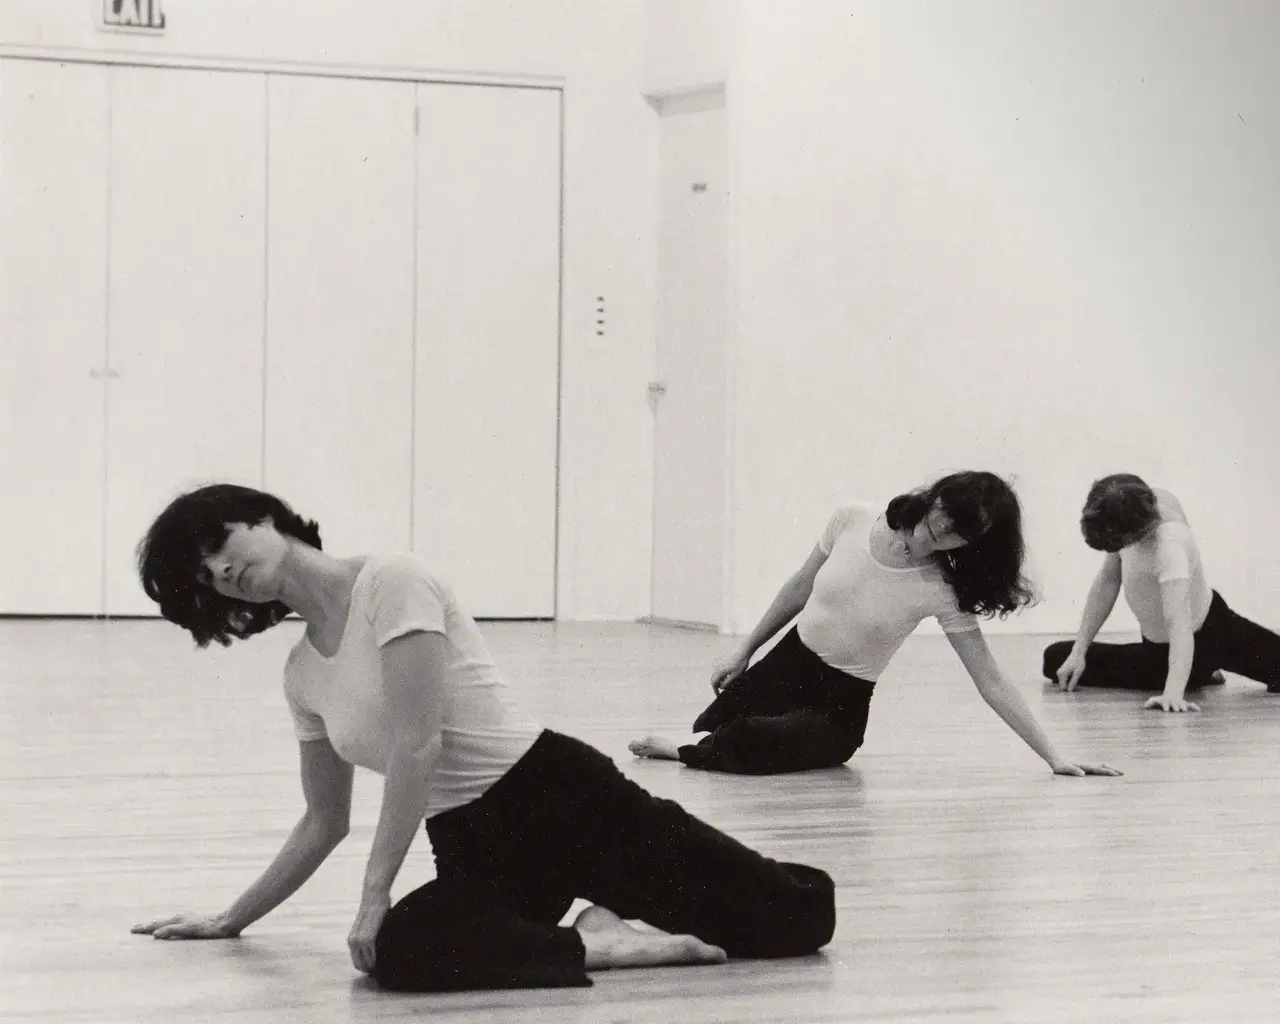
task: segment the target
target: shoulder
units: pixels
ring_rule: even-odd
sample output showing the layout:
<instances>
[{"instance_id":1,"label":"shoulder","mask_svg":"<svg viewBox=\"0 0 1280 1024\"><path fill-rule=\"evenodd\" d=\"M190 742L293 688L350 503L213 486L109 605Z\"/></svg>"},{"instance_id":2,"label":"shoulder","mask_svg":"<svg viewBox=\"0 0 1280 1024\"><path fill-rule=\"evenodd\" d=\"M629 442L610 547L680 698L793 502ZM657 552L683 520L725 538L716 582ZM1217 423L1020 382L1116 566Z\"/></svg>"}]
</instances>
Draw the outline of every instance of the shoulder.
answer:
<instances>
[{"instance_id":1,"label":"shoulder","mask_svg":"<svg viewBox=\"0 0 1280 1024\"><path fill-rule=\"evenodd\" d=\"M876 518L880 511L878 507L872 503L860 500L847 499L838 502L832 512L831 519L846 525L871 522Z\"/></svg>"},{"instance_id":2,"label":"shoulder","mask_svg":"<svg viewBox=\"0 0 1280 1024\"><path fill-rule=\"evenodd\" d=\"M1159 526L1155 532L1155 541L1157 550L1180 549L1188 549L1194 542L1194 536L1188 524L1178 521L1166 521Z\"/></svg>"},{"instance_id":3,"label":"shoulder","mask_svg":"<svg viewBox=\"0 0 1280 1024\"><path fill-rule=\"evenodd\" d=\"M1189 526L1181 522L1166 522L1157 528L1153 554L1158 565L1165 565L1171 562L1184 561L1196 548L1194 536Z\"/></svg>"},{"instance_id":4,"label":"shoulder","mask_svg":"<svg viewBox=\"0 0 1280 1024\"><path fill-rule=\"evenodd\" d=\"M819 544L821 550L829 555L837 539L853 530L864 530L868 528L875 515L871 505L864 502L848 500L838 503L828 519Z\"/></svg>"},{"instance_id":5,"label":"shoulder","mask_svg":"<svg viewBox=\"0 0 1280 1024\"><path fill-rule=\"evenodd\" d=\"M981 637L981 628L978 616L962 610L954 588L944 575L941 565L934 561L929 561L917 578L927 588L933 602L932 613L949 636L972 632Z\"/></svg>"},{"instance_id":6,"label":"shoulder","mask_svg":"<svg viewBox=\"0 0 1280 1024\"><path fill-rule=\"evenodd\" d=\"M1190 523L1183 505L1179 498L1169 490L1162 488L1153 488L1157 498L1157 508L1164 524L1175 523L1190 529Z\"/></svg>"},{"instance_id":7,"label":"shoulder","mask_svg":"<svg viewBox=\"0 0 1280 1024\"><path fill-rule=\"evenodd\" d=\"M1200 561L1192 533L1185 523L1165 522L1153 531L1153 535L1142 542L1144 549L1142 567L1162 583L1174 580L1190 578Z\"/></svg>"},{"instance_id":8,"label":"shoulder","mask_svg":"<svg viewBox=\"0 0 1280 1024\"><path fill-rule=\"evenodd\" d=\"M445 593L450 589L447 581L418 554L411 552L398 551L389 553L382 553L368 556L360 574L367 586L373 590L410 585L424 585L429 589Z\"/></svg>"},{"instance_id":9,"label":"shoulder","mask_svg":"<svg viewBox=\"0 0 1280 1024\"><path fill-rule=\"evenodd\" d=\"M451 585L420 556L406 551L369 557L361 571L352 602L359 605L365 620L382 624L401 624L410 620L429 624L431 629L439 629L458 608ZM393 635L379 628L379 645Z\"/></svg>"}]
</instances>

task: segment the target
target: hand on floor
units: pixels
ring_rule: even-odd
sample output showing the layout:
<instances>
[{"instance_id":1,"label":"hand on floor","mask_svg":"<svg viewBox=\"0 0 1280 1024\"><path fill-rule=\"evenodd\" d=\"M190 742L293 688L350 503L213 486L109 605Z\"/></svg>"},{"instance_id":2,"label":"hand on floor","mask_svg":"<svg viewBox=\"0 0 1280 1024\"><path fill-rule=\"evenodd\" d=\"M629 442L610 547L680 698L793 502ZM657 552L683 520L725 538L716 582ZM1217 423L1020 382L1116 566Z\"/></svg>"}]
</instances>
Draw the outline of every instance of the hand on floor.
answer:
<instances>
[{"instance_id":1,"label":"hand on floor","mask_svg":"<svg viewBox=\"0 0 1280 1024\"><path fill-rule=\"evenodd\" d=\"M130 930L134 934L149 934L158 939L216 939L233 938L239 935L239 931L231 928L220 916L200 916L193 914L180 914L135 926Z\"/></svg>"},{"instance_id":2,"label":"hand on floor","mask_svg":"<svg viewBox=\"0 0 1280 1024\"><path fill-rule=\"evenodd\" d=\"M362 901L347 940L353 965L361 972L367 974L372 973L375 963L375 941L380 928L390 908L390 900L386 897L373 898L366 896Z\"/></svg>"},{"instance_id":3,"label":"hand on floor","mask_svg":"<svg viewBox=\"0 0 1280 1024\"><path fill-rule=\"evenodd\" d=\"M1114 777L1123 776L1122 772L1104 764L1098 765L1075 763L1063 761L1056 763L1052 766L1054 774L1075 776L1079 777L1086 776L1101 776Z\"/></svg>"},{"instance_id":4,"label":"hand on floor","mask_svg":"<svg viewBox=\"0 0 1280 1024\"><path fill-rule=\"evenodd\" d=\"M1144 704L1144 709L1161 710L1172 712L1197 712L1201 709L1197 704L1181 699L1174 699L1163 696L1149 698Z\"/></svg>"},{"instance_id":5,"label":"hand on floor","mask_svg":"<svg viewBox=\"0 0 1280 1024\"><path fill-rule=\"evenodd\" d=\"M1073 650L1056 672L1056 682L1060 688L1070 692L1075 690L1085 669L1085 655Z\"/></svg>"}]
</instances>

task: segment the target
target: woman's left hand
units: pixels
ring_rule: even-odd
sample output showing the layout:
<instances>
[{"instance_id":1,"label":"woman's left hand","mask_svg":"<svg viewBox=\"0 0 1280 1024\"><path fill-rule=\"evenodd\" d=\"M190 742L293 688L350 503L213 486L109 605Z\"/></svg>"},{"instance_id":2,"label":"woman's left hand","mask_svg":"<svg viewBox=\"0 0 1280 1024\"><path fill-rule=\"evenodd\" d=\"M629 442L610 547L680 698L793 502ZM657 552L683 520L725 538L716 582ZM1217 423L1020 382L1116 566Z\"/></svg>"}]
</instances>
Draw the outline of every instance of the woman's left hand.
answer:
<instances>
[{"instance_id":1,"label":"woman's left hand","mask_svg":"<svg viewBox=\"0 0 1280 1024\"><path fill-rule=\"evenodd\" d=\"M1075 776L1107 776L1111 777L1122 776L1122 772L1104 764L1095 765L1063 761L1052 764L1053 774Z\"/></svg>"},{"instance_id":2,"label":"woman's left hand","mask_svg":"<svg viewBox=\"0 0 1280 1024\"><path fill-rule=\"evenodd\" d=\"M375 940L384 919L390 908L390 897L365 897L362 901L347 940L352 961L357 970L367 974L372 972L375 962Z\"/></svg>"}]
</instances>

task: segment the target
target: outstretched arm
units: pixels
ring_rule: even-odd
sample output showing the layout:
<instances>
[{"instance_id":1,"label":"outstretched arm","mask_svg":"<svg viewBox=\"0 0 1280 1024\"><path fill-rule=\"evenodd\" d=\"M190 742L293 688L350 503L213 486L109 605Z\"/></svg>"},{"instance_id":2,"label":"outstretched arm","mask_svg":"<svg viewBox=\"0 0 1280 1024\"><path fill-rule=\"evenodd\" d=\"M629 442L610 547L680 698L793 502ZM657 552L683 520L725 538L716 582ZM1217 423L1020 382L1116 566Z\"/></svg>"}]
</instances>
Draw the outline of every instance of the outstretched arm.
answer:
<instances>
[{"instance_id":1,"label":"outstretched arm","mask_svg":"<svg viewBox=\"0 0 1280 1024\"><path fill-rule=\"evenodd\" d=\"M1090 645L1110 615L1120 592L1122 581L1120 556L1115 553L1107 553L1091 585L1075 643L1083 650Z\"/></svg>"},{"instance_id":2,"label":"outstretched arm","mask_svg":"<svg viewBox=\"0 0 1280 1024\"><path fill-rule=\"evenodd\" d=\"M1122 585L1120 556L1110 552L1105 558L1089 590L1079 629L1071 651L1057 673L1059 684L1069 690L1074 690L1084 669L1088 648L1112 612Z\"/></svg>"},{"instance_id":3,"label":"outstretched arm","mask_svg":"<svg viewBox=\"0 0 1280 1024\"><path fill-rule=\"evenodd\" d=\"M760 621L742 643L741 649L748 658L802 610L810 597L817 573L828 557L819 547L815 546L804 563L781 587Z\"/></svg>"},{"instance_id":4,"label":"outstretched arm","mask_svg":"<svg viewBox=\"0 0 1280 1024\"><path fill-rule=\"evenodd\" d=\"M1103 765L1085 765L1066 760L1059 753L1017 690L1005 679L980 630L948 634L948 638L985 701L1051 768L1055 774L1076 775L1118 775L1122 773Z\"/></svg>"},{"instance_id":5,"label":"outstretched arm","mask_svg":"<svg viewBox=\"0 0 1280 1024\"><path fill-rule=\"evenodd\" d=\"M1163 694L1145 701L1145 708L1171 711L1199 711L1198 706L1185 700L1185 693L1193 664L1195 640L1190 601L1190 582L1185 577L1160 582L1163 615L1169 635L1169 650L1167 674Z\"/></svg>"},{"instance_id":6,"label":"outstretched arm","mask_svg":"<svg viewBox=\"0 0 1280 1024\"><path fill-rule=\"evenodd\" d=\"M784 583L757 625L743 640L732 655L717 664L712 677L712 687L717 692L745 670L755 652L802 611L812 592L815 578L828 556L816 545L803 565Z\"/></svg>"},{"instance_id":7,"label":"outstretched arm","mask_svg":"<svg viewBox=\"0 0 1280 1024\"><path fill-rule=\"evenodd\" d=\"M348 833L353 770L334 750L327 738L300 742L300 770L306 810L279 852L261 876L225 912L210 917L182 914L136 926L131 930L137 934L149 934L161 939L217 938L234 937L283 902L305 883Z\"/></svg>"},{"instance_id":8,"label":"outstretched arm","mask_svg":"<svg viewBox=\"0 0 1280 1024\"><path fill-rule=\"evenodd\" d=\"M348 941L354 966L367 973L374 965L374 939L389 907L391 887L425 815L433 772L440 752L443 709L443 689L448 657L446 636L437 632L415 631L393 639L380 649L383 681L396 729L385 775L381 810L368 860L359 910Z\"/></svg>"}]
</instances>

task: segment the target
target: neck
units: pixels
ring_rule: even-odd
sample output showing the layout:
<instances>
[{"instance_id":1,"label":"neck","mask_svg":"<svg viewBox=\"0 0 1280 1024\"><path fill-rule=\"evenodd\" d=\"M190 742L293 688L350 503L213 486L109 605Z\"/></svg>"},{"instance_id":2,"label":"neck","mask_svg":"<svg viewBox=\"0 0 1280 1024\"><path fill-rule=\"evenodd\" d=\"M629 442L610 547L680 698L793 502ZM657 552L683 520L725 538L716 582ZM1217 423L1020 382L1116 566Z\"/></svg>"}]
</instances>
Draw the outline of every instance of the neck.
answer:
<instances>
[{"instance_id":1,"label":"neck","mask_svg":"<svg viewBox=\"0 0 1280 1024\"><path fill-rule=\"evenodd\" d=\"M320 625L342 614L347 604L352 574L349 566L324 552L297 541L291 541L283 565L283 578L280 600L310 625Z\"/></svg>"}]
</instances>

